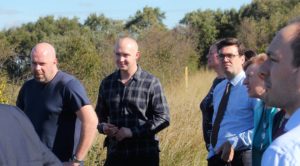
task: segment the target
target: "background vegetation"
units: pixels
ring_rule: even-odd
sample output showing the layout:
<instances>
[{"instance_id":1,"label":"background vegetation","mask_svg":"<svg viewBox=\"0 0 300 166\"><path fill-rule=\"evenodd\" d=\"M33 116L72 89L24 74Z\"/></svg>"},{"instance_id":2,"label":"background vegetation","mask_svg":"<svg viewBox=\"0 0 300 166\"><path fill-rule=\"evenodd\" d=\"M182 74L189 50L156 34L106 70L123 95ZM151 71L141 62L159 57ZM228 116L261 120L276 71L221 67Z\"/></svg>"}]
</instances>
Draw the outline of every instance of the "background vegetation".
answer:
<instances>
[{"instance_id":1,"label":"background vegetation","mask_svg":"<svg viewBox=\"0 0 300 166\"><path fill-rule=\"evenodd\" d=\"M237 10L233 9L227 10L200 10L192 11L184 16L176 27L168 30L163 23L166 14L158 8L145 7L126 20L115 20L108 18L102 14L91 13L82 24L78 18L55 18L51 16L41 17L35 22L29 22L21 26L0 31L0 102L14 105L19 89L23 82L30 77L30 51L36 43L44 41L51 43L55 46L60 64L60 69L73 74L83 82L93 103L95 103L98 91L98 87L101 80L115 69L113 61L113 46L116 39L121 36L128 35L135 37L138 41L142 55L139 63L142 67L160 78L166 90L171 109L172 121L170 127L160 134L162 151L161 156L162 165L200 165L205 164L205 157L206 153L202 141L200 125L201 118L199 112L198 103L206 93L214 75L204 70L207 50L210 44L219 38L228 37L238 37L248 48L258 52L263 52L278 29L285 25L291 19L300 15L300 0L254 0L249 4L244 6ZM99 137L90 153L87 161L88 165L100 165L105 158L105 153L102 147L103 135ZM188 90L182 84L184 69L187 65L192 76Z\"/></svg>"}]
</instances>

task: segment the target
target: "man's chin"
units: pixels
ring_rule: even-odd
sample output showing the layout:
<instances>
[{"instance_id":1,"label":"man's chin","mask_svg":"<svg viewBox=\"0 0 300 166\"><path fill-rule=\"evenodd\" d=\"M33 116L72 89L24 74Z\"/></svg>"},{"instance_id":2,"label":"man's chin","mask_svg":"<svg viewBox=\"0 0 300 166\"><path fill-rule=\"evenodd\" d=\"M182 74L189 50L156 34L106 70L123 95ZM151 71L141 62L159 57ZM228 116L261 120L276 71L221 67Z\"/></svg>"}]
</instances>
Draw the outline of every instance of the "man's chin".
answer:
<instances>
[{"instance_id":1,"label":"man's chin","mask_svg":"<svg viewBox=\"0 0 300 166\"><path fill-rule=\"evenodd\" d=\"M123 71L127 71L129 69L126 67L119 67L119 70Z\"/></svg>"},{"instance_id":2,"label":"man's chin","mask_svg":"<svg viewBox=\"0 0 300 166\"><path fill-rule=\"evenodd\" d=\"M37 82L44 83L45 81L45 79L40 77L34 77L34 78Z\"/></svg>"},{"instance_id":3,"label":"man's chin","mask_svg":"<svg viewBox=\"0 0 300 166\"><path fill-rule=\"evenodd\" d=\"M266 93L263 98L263 100L267 106L274 106L275 105L273 101L272 96L269 92L266 92Z\"/></svg>"}]
</instances>

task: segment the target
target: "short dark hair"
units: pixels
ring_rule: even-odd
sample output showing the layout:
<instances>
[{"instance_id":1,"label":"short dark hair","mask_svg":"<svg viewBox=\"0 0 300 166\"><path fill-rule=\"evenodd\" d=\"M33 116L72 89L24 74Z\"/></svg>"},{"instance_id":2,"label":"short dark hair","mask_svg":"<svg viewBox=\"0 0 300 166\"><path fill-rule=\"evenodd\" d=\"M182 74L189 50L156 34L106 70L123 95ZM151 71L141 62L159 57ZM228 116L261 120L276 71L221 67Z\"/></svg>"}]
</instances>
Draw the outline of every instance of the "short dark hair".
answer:
<instances>
[{"instance_id":1,"label":"short dark hair","mask_svg":"<svg viewBox=\"0 0 300 166\"><path fill-rule=\"evenodd\" d=\"M221 39L216 45L217 45L218 52L224 47L228 46L232 46L233 45L237 46L239 55L241 56L244 55L245 51L245 48L243 44L236 38L223 38L225 39Z\"/></svg>"},{"instance_id":2,"label":"short dark hair","mask_svg":"<svg viewBox=\"0 0 300 166\"><path fill-rule=\"evenodd\" d=\"M245 56L245 60L247 61L251 59L251 58L256 56L257 55L256 52L250 49L248 50L247 50L244 52Z\"/></svg>"}]
</instances>

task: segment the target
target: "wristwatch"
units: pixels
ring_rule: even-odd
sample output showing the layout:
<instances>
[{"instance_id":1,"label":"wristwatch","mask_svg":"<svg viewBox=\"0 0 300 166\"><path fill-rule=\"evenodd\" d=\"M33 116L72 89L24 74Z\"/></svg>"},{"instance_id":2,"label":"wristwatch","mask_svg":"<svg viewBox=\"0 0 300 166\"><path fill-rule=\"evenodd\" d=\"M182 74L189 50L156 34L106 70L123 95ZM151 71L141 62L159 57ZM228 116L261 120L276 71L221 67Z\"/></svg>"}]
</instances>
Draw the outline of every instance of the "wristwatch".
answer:
<instances>
[{"instance_id":1,"label":"wristwatch","mask_svg":"<svg viewBox=\"0 0 300 166\"><path fill-rule=\"evenodd\" d=\"M84 165L84 161L82 160L78 160L75 154L73 154L71 158L71 162L78 163L81 165L79 166L83 166Z\"/></svg>"}]
</instances>

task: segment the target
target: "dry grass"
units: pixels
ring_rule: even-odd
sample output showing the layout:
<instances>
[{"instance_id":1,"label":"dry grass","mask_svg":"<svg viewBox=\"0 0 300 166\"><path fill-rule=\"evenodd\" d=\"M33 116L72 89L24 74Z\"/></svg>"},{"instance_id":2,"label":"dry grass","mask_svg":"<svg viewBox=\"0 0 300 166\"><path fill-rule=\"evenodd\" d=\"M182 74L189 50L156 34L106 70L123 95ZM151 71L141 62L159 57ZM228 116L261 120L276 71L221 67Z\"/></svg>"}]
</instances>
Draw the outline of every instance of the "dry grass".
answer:
<instances>
[{"instance_id":1,"label":"dry grass","mask_svg":"<svg viewBox=\"0 0 300 166\"><path fill-rule=\"evenodd\" d=\"M209 71L200 71L190 77L188 88L185 88L185 82L183 78L181 82L175 82L170 86L165 87L165 91L170 108L171 114L171 125L159 134L161 154L160 155L160 162L162 166L193 166L206 165L206 158L207 152L203 141L201 123L201 114L199 108L199 103L206 94L215 76L213 72ZM106 149L103 149L102 144L104 137L99 135L92 149L89 154L86 164L92 166L97 165L102 166L105 158L105 153Z\"/></svg>"}]
</instances>

